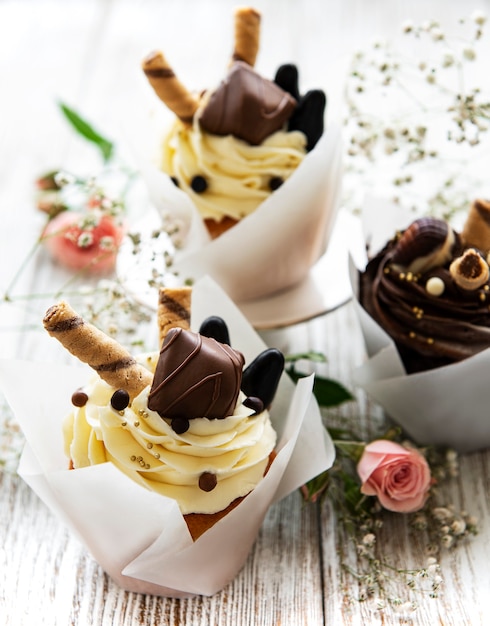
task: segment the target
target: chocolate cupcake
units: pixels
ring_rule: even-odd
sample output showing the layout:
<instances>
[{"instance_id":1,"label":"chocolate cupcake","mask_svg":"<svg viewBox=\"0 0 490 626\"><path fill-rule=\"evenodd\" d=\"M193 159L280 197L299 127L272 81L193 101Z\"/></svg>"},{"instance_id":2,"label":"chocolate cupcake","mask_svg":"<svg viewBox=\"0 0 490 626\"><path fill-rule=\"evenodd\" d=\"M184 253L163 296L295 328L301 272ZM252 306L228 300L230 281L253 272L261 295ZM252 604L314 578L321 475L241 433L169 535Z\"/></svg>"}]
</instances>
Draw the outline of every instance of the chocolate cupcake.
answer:
<instances>
[{"instance_id":1,"label":"chocolate cupcake","mask_svg":"<svg viewBox=\"0 0 490 626\"><path fill-rule=\"evenodd\" d=\"M368 263L366 269L360 273L360 285L359 300L366 311L394 341L408 374L423 371L458 362L490 347L490 285L487 255L490 245L490 237L484 238L486 227L481 225L473 230L469 226L482 215L481 208L490 206L482 201L476 201L473 205L462 233L457 232L443 220L428 217L417 219L404 231L396 234Z\"/></svg>"}]
</instances>

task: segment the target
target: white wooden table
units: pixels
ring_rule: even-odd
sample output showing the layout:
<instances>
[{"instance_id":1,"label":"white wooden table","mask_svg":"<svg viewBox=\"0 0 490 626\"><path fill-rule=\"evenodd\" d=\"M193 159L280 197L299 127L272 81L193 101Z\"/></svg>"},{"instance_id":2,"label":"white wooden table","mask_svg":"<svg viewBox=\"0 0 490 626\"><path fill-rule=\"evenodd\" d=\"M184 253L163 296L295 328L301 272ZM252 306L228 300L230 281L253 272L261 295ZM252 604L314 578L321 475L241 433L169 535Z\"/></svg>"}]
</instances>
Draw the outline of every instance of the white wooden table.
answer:
<instances>
[{"instance_id":1,"label":"white wooden table","mask_svg":"<svg viewBox=\"0 0 490 626\"><path fill-rule=\"evenodd\" d=\"M355 579L340 567L343 561L355 566L356 556L328 503L305 506L297 492L271 508L243 571L221 592L212 598L164 599L121 591L101 570L89 554L12 471L0 471L0 623L12 625L121 625L146 624L240 625L401 624L475 626L488 623L487 603L490 586L490 452L480 452L462 457L460 476L447 487L447 500L479 517L480 534L455 552L447 551L441 561L444 584L439 598L417 597L420 605L415 614L378 613L367 603L358 602L359 589ZM33 181L39 173L54 167L88 171L99 163L93 150L73 134L59 114L55 100L62 99L82 112L108 135L117 139L121 133L121 121L134 119L148 108L148 91L138 63L151 48L163 47L187 85L214 84L221 76L231 44L233 0L185 1L158 0L0 1L0 289L2 297L44 222L34 209ZM404 2L348 0L258 0L254 5L264 13L259 70L270 76L281 63L294 59L299 65L304 86L322 85L329 93L331 114L339 110L342 74L352 50L375 37L390 36L403 20L458 15L460 1L412 2L409 9ZM283 331L269 331L264 338L293 352L315 349L328 355L324 372L352 389L352 371L364 358L362 339L351 303L334 312ZM17 299L12 303L0 302L0 350L3 357L49 358L52 343L39 328L46 301ZM413 567L425 563L423 546L410 532L402 515L389 518L379 536L384 552L393 556L400 567ZM17 282L13 295L51 292L56 271L45 255L39 252ZM381 413L356 389L356 401L327 414L330 425L357 418L364 429ZM474 8L489 9L490 3L479 1Z\"/></svg>"}]
</instances>

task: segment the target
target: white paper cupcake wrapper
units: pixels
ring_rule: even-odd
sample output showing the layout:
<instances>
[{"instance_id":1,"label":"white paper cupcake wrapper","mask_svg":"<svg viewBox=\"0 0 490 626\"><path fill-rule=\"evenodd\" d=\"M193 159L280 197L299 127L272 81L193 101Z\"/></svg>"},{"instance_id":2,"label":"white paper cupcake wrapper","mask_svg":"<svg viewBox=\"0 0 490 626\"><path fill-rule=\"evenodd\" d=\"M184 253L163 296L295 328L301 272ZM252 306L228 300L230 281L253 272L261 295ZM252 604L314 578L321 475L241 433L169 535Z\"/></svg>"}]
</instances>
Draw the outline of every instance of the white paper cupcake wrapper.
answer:
<instances>
[{"instance_id":1,"label":"white paper cupcake wrapper","mask_svg":"<svg viewBox=\"0 0 490 626\"><path fill-rule=\"evenodd\" d=\"M173 269L178 270L183 278L199 278L209 274L237 303L270 295L293 286L305 278L313 265L325 252L338 210L342 175L342 147L340 126L331 124L313 150L309 152L295 172L251 214L212 242L197 209L188 196L174 185L168 176L159 171L140 150L136 140L131 143L149 192L150 198L160 214L171 214L185 225L185 245L177 256Z\"/></svg>"},{"instance_id":2,"label":"white paper cupcake wrapper","mask_svg":"<svg viewBox=\"0 0 490 626\"><path fill-rule=\"evenodd\" d=\"M423 445L447 446L463 453L490 447L490 388L485 373L490 367L490 348L458 363L414 374L407 374L394 342L361 305L358 298L358 269L350 259L350 274L354 300L369 359L354 372L354 382L365 390L406 433L416 442Z\"/></svg>"},{"instance_id":3,"label":"white paper cupcake wrapper","mask_svg":"<svg viewBox=\"0 0 490 626\"><path fill-rule=\"evenodd\" d=\"M263 480L237 507L193 543L176 501L146 490L108 463L76 470L67 469L68 461L64 455L61 423L70 409L71 393L90 376L88 368L34 362L3 360L0 364L0 384L24 432L27 441L18 472L39 496L78 536L102 567L122 587L132 591L175 597L198 594L211 595L223 588L241 569L250 551L268 507L332 465L335 454L333 444L322 424L319 408L312 394L313 377L301 379L296 387L285 374L281 380L270 417L278 434L277 456ZM192 327L198 328L202 320L211 315L221 315L228 324L232 345L243 352L247 363L266 347L236 307L210 278L204 278L193 290ZM26 380L30 390L26 394Z\"/></svg>"}]
</instances>

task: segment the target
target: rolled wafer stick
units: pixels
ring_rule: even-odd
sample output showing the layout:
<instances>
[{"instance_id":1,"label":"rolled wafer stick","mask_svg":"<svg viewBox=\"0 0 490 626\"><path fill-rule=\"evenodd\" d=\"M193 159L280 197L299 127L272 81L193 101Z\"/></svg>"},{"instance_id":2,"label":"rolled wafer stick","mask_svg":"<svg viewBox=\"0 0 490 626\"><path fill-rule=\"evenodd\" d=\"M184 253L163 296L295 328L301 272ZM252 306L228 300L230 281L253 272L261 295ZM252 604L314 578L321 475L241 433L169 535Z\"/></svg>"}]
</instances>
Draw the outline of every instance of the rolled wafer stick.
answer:
<instances>
[{"instance_id":1,"label":"rolled wafer stick","mask_svg":"<svg viewBox=\"0 0 490 626\"><path fill-rule=\"evenodd\" d=\"M459 287L468 291L472 291L477 289L488 282L490 272L488 264L475 249L469 248L463 254L452 262L449 269L453 279Z\"/></svg>"},{"instance_id":2,"label":"rolled wafer stick","mask_svg":"<svg viewBox=\"0 0 490 626\"><path fill-rule=\"evenodd\" d=\"M490 201L487 200L477 199L472 204L462 231L461 235L465 245L475 247L486 253L490 251Z\"/></svg>"},{"instance_id":3,"label":"rolled wafer stick","mask_svg":"<svg viewBox=\"0 0 490 626\"><path fill-rule=\"evenodd\" d=\"M161 346L168 332L171 328L178 327L188 330L190 327L191 287L180 287L178 288L160 288L157 314L157 318L159 333L160 346Z\"/></svg>"},{"instance_id":4,"label":"rolled wafer stick","mask_svg":"<svg viewBox=\"0 0 490 626\"><path fill-rule=\"evenodd\" d=\"M146 386L151 385L153 378L152 373L139 363L116 341L91 324L84 321L71 307L68 303L62 301L48 309L43 320L44 327L52 337L56 338L68 351L95 370L103 380L116 389L125 389L129 394L131 399L140 393Z\"/></svg>"},{"instance_id":5,"label":"rolled wafer stick","mask_svg":"<svg viewBox=\"0 0 490 626\"><path fill-rule=\"evenodd\" d=\"M235 18L234 49L232 57L232 61L242 61L254 67L259 47L260 27L261 16L259 12L252 8L246 7L241 7L236 9L234 16Z\"/></svg>"},{"instance_id":6,"label":"rolled wafer stick","mask_svg":"<svg viewBox=\"0 0 490 626\"><path fill-rule=\"evenodd\" d=\"M142 68L151 85L159 98L165 103L168 108L172 111L185 123L190 124L192 120L199 103L198 98L188 91L178 79L169 65L164 56L160 51L153 51L142 61Z\"/></svg>"}]
</instances>

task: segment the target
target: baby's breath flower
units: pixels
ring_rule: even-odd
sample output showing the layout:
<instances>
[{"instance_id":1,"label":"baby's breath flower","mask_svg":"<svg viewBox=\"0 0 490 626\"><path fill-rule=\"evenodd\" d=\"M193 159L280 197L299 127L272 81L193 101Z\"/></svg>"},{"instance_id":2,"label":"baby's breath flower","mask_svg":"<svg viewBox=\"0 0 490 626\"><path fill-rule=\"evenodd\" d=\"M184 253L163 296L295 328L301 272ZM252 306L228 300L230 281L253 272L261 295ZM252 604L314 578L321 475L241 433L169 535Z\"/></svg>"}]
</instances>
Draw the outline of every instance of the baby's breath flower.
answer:
<instances>
[{"instance_id":1,"label":"baby's breath flower","mask_svg":"<svg viewBox=\"0 0 490 626\"><path fill-rule=\"evenodd\" d=\"M367 533L363 538L362 540L364 545L368 547L372 547L374 544L376 540L376 536L372 533Z\"/></svg>"},{"instance_id":2,"label":"baby's breath flower","mask_svg":"<svg viewBox=\"0 0 490 626\"><path fill-rule=\"evenodd\" d=\"M76 177L69 173L65 171L60 171L55 174L54 179L57 186L62 187L69 185L74 184L76 180Z\"/></svg>"},{"instance_id":3,"label":"baby's breath flower","mask_svg":"<svg viewBox=\"0 0 490 626\"><path fill-rule=\"evenodd\" d=\"M440 27L436 26L431 29L431 36L434 41L440 41L444 39L444 34Z\"/></svg>"},{"instance_id":4,"label":"baby's breath flower","mask_svg":"<svg viewBox=\"0 0 490 626\"><path fill-rule=\"evenodd\" d=\"M77 243L77 245L81 248L85 248L93 244L93 236L91 232L85 231L78 236Z\"/></svg>"},{"instance_id":5,"label":"baby's breath flower","mask_svg":"<svg viewBox=\"0 0 490 626\"><path fill-rule=\"evenodd\" d=\"M470 16L473 22L480 26L483 26L486 22L487 19L486 14L478 10L475 10Z\"/></svg>"},{"instance_id":6,"label":"baby's breath flower","mask_svg":"<svg viewBox=\"0 0 490 626\"><path fill-rule=\"evenodd\" d=\"M454 543L454 537L449 534L446 534L441 537L441 542L442 546L446 548L450 548Z\"/></svg>"},{"instance_id":7,"label":"baby's breath flower","mask_svg":"<svg viewBox=\"0 0 490 626\"><path fill-rule=\"evenodd\" d=\"M448 51L443 54L441 62L442 67L446 68L449 67L453 66L455 63L455 55L451 52Z\"/></svg>"},{"instance_id":8,"label":"baby's breath flower","mask_svg":"<svg viewBox=\"0 0 490 626\"><path fill-rule=\"evenodd\" d=\"M80 219L79 223L79 227L83 230L92 229L96 227L100 221L98 217L93 213L87 213Z\"/></svg>"},{"instance_id":9,"label":"baby's breath flower","mask_svg":"<svg viewBox=\"0 0 490 626\"><path fill-rule=\"evenodd\" d=\"M451 512L448 508L444 507L434 507L431 512L434 518L439 521L444 521L449 519L453 516Z\"/></svg>"},{"instance_id":10,"label":"baby's breath flower","mask_svg":"<svg viewBox=\"0 0 490 626\"><path fill-rule=\"evenodd\" d=\"M465 532L466 528L466 524L464 520L460 518L456 518L452 523L451 526L451 530L453 534L457 536L461 535Z\"/></svg>"},{"instance_id":11,"label":"baby's breath flower","mask_svg":"<svg viewBox=\"0 0 490 626\"><path fill-rule=\"evenodd\" d=\"M113 237L111 236L103 236L99 241L99 247L103 250L108 250L106 251L114 250L115 248L115 242Z\"/></svg>"}]
</instances>

